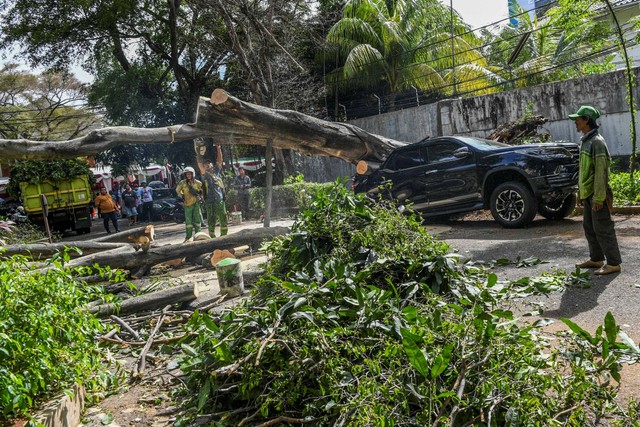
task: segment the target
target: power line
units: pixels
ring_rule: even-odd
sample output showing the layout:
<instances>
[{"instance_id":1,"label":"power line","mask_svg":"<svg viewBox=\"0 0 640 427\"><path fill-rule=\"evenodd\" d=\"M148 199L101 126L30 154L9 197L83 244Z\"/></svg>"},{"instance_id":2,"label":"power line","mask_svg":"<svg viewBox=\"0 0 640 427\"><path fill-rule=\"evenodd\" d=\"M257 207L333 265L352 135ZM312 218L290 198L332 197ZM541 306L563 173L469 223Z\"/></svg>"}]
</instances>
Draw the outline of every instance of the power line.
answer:
<instances>
[{"instance_id":1,"label":"power line","mask_svg":"<svg viewBox=\"0 0 640 427\"><path fill-rule=\"evenodd\" d=\"M382 78L382 74L364 73L366 74L347 78L341 78L337 84L342 86L347 85L352 82L364 81L369 80L368 77L378 75ZM434 58L425 64L436 63L440 61L446 61L467 52L478 50L478 48L474 48ZM408 51L409 53L414 52L419 49L422 49L448 43L455 37L455 35L429 44L422 45ZM482 46L485 48L494 44L502 43L509 40L521 37L522 33L510 38L498 40L491 44L486 44ZM380 63L386 62L387 58L383 58L369 63L366 66L371 66ZM551 21L545 25L531 31L541 30L551 27ZM412 64L408 66L400 67L395 71L400 72L416 64ZM593 7L597 0L590 4L582 11L585 12ZM512 48L508 47L504 49L493 53L498 54L508 51ZM563 33L564 29L560 29L556 32L551 34L550 36L558 35ZM458 65L464 65L478 62L474 60L470 60ZM534 8L520 14L519 15L525 14L536 9ZM605 13L593 19L608 15ZM399 57L399 55L391 56L391 60L395 57ZM445 71L441 69L435 71L440 72ZM504 21L504 19L496 22L496 23ZM420 77L425 77L428 75L424 75Z\"/></svg>"}]
</instances>

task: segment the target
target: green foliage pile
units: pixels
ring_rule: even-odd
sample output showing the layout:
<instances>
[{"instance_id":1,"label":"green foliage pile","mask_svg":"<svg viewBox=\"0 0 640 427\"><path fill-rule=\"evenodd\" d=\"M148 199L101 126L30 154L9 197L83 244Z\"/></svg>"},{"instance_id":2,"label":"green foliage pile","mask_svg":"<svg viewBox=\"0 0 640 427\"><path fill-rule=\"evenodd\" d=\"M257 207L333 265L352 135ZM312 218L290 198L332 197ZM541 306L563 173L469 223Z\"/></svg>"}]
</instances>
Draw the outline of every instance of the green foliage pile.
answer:
<instances>
[{"instance_id":1,"label":"green foliage pile","mask_svg":"<svg viewBox=\"0 0 640 427\"><path fill-rule=\"evenodd\" d=\"M87 175L92 186L95 182L95 177L85 160L80 159L52 159L54 160L38 161L28 160L15 162L11 168L11 179L7 188L8 193L14 198L18 198L20 190L18 185L22 182L28 182L34 184L47 180L54 182L67 180L71 177L83 175Z\"/></svg>"},{"instance_id":2,"label":"green foliage pile","mask_svg":"<svg viewBox=\"0 0 640 427\"><path fill-rule=\"evenodd\" d=\"M631 426L633 414L623 413L614 402L615 391L607 381L618 376L618 352L633 349L633 343L616 342L618 328L611 315L594 337L569 322L578 339L562 338L554 349L539 329L546 322L527 324L515 318L505 306L509 300L556 289L563 281L527 279L505 284L478 266L460 263L447 244L436 240L422 229L419 220L347 192L340 184L329 189L319 191L302 209L290 235L278 238L264 247L272 257L265 277L257 285L247 303L215 316L196 312L189 325L198 337L182 343L181 366L192 402L192 417L207 413L213 426L300 424L319 426L372 426L478 425L495 426L586 425L589 418L605 415Z\"/></svg>"},{"instance_id":3,"label":"green foliage pile","mask_svg":"<svg viewBox=\"0 0 640 427\"><path fill-rule=\"evenodd\" d=\"M46 398L77 383L83 384L90 390L109 378L103 371L101 364L101 354L94 336L104 331L100 320L81 308L87 303L101 297L100 289L73 280L74 271L64 268L62 256L51 260L51 268L45 273L30 271L26 258L18 256L0 260L0 420L16 415L26 415L28 411Z\"/></svg>"},{"instance_id":4,"label":"green foliage pile","mask_svg":"<svg viewBox=\"0 0 640 427\"><path fill-rule=\"evenodd\" d=\"M33 243L46 238L45 234L41 228L31 223L18 223L16 224L12 224L7 228L0 227L0 242L3 245L18 244L24 244ZM59 235L54 233L53 239L58 241ZM2 222L2 218L0 216L0 222Z\"/></svg>"},{"instance_id":5,"label":"green foliage pile","mask_svg":"<svg viewBox=\"0 0 640 427\"><path fill-rule=\"evenodd\" d=\"M635 206L640 205L640 174L636 173L634 174L633 179L631 174L627 172L619 172L615 173L611 173L609 182L613 192L614 197L614 205L618 206L633 205Z\"/></svg>"}]
</instances>

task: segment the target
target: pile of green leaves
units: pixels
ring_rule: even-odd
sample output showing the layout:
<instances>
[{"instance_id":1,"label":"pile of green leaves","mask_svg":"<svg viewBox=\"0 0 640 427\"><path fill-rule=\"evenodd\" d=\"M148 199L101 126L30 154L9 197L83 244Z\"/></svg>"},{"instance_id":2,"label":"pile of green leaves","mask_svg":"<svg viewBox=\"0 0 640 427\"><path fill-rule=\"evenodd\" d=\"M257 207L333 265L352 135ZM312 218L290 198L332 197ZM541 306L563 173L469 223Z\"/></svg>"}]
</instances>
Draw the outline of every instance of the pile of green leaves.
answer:
<instances>
[{"instance_id":1,"label":"pile of green leaves","mask_svg":"<svg viewBox=\"0 0 640 427\"><path fill-rule=\"evenodd\" d=\"M265 247L272 257L267 269L268 276L259 282L247 303L216 316L196 312L189 325L198 337L182 343L183 353L181 364L192 399L192 416L209 413L215 426L262 425L303 422L318 426L346 425L351 426L502 425L585 425L590 417L606 415L631 425L630 415L622 412L614 402L615 390L605 382L609 377L618 378L618 351L630 351L629 345L616 341L618 329L612 316L595 336L587 337L577 325L569 325L582 335L575 342L569 337L553 350L540 329L544 321L526 325L505 308L510 299L558 289L548 280L521 280L507 284L478 266L460 264L448 245L435 239L423 230L418 219L349 193L339 184L328 190L321 190L303 206L290 235L277 238ZM599 353L606 340L607 356Z\"/></svg>"},{"instance_id":2,"label":"pile of green leaves","mask_svg":"<svg viewBox=\"0 0 640 427\"><path fill-rule=\"evenodd\" d=\"M55 182L58 181L63 181L76 176L87 175L92 186L95 182L95 177L85 160L79 159L52 159L54 160L37 161L31 160L19 161L12 164L11 171L11 179L7 187L8 192L13 198L18 198L20 190L19 185L22 182L28 182L34 184L47 180Z\"/></svg>"},{"instance_id":3,"label":"pile of green leaves","mask_svg":"<svg viewBox=\"0 0 640 427\"><path fill-rule=\"evenodd\" d=\"M613 192L614 198L614 205L619 206L635 206L640 205L640 174L636 172L632 178L631 174L627 172L617 172L615 173L611 173L609 182Z\"/></svg>"},{"instance_id":4,"label":"pile of green leaves","mask_svg":"<svg viewBox=\"0 0 640 427\"><path fill-rule=\"evenodd\" d=\"M65 256L54 257L47 272L30 271L26 257L15 256L0 260L0 420L16 415L25 415L34 407L48 397L77 383L81 383L91 390L111 378L105 374L101 365L101 354L94 336L103 332L103 326L99 320L82 308L87 303L102 297L101 288L74 281L73 276L83 272L64 269Z\"/></svg>"},{"instance_id":5,"label":"pile of green leaves","mask_svg":"<svg viewBox=\"0 0 640 427\"><path fill-rule=\"evenodd\" d=\"M14 223L12 220L10 223L5 221L0 217L0 224L8 224L4 227L0 226L0 244L4 245L17 244L24 244L33 243L46 238L45 234L40 227L30 223ZM58 240L59 236L54 233L53 239Z\"/></svg>"}]
</instances>

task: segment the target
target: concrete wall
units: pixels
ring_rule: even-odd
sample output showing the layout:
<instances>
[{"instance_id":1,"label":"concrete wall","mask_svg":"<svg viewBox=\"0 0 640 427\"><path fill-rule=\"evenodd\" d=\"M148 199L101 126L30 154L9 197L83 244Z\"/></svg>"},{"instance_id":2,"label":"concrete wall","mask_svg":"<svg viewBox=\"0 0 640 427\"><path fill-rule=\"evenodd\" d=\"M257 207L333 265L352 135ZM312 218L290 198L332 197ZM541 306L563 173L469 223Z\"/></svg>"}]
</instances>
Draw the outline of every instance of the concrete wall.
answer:
<instances>
[{"instance_id":1,"label":"concrete wall","mask_svg":"<svg viewBox=\"0 0 640 427\"><path fill-rule=\"evenodd\" d=\"M540 131L551 134L552 139L579 142L580 135L576 131L572 120L567 119L567 115L573 113L582 105L592 105L600 110L602 115L598 122L601 126L601 131L608 143L612 156L631 155L630 124L629 108L627 102L624 70L609 73L476 97L444 100L431 104L350 121L351 123L368 131L402 141L416 142L428 136L451 135L469 135L485 137L501 124L514 121L524 116L528 106L532 108L534 114L546 117L550 120ZM634 73L637 85L640 75L640 68L635 68ZM638 96L636 91L636 105L638 105ZM640 114L636 120L640 123Z\"/></svg>"}]
</instances>

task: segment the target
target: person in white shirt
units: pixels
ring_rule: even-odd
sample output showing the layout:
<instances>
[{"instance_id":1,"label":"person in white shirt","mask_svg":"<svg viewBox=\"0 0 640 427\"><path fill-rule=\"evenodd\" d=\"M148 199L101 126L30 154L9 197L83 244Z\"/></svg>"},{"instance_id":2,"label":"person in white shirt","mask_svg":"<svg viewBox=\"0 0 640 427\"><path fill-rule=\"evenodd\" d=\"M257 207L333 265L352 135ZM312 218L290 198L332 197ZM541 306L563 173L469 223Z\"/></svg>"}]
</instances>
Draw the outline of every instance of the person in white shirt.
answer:
<instances>
[{"instance_id":1,"label":"person in white shirt","mask_svg":"<svg viewBox=\"0 0 640 427\"><path fill-rule=\"evenodd\" d=\"M142 204L141 220L144 221L151 222L153 219L153 192L152 188L148 186L147 182L143 181L141 184L141 187L138 191L139 198Z\"/></svg>"}]
</instances>

